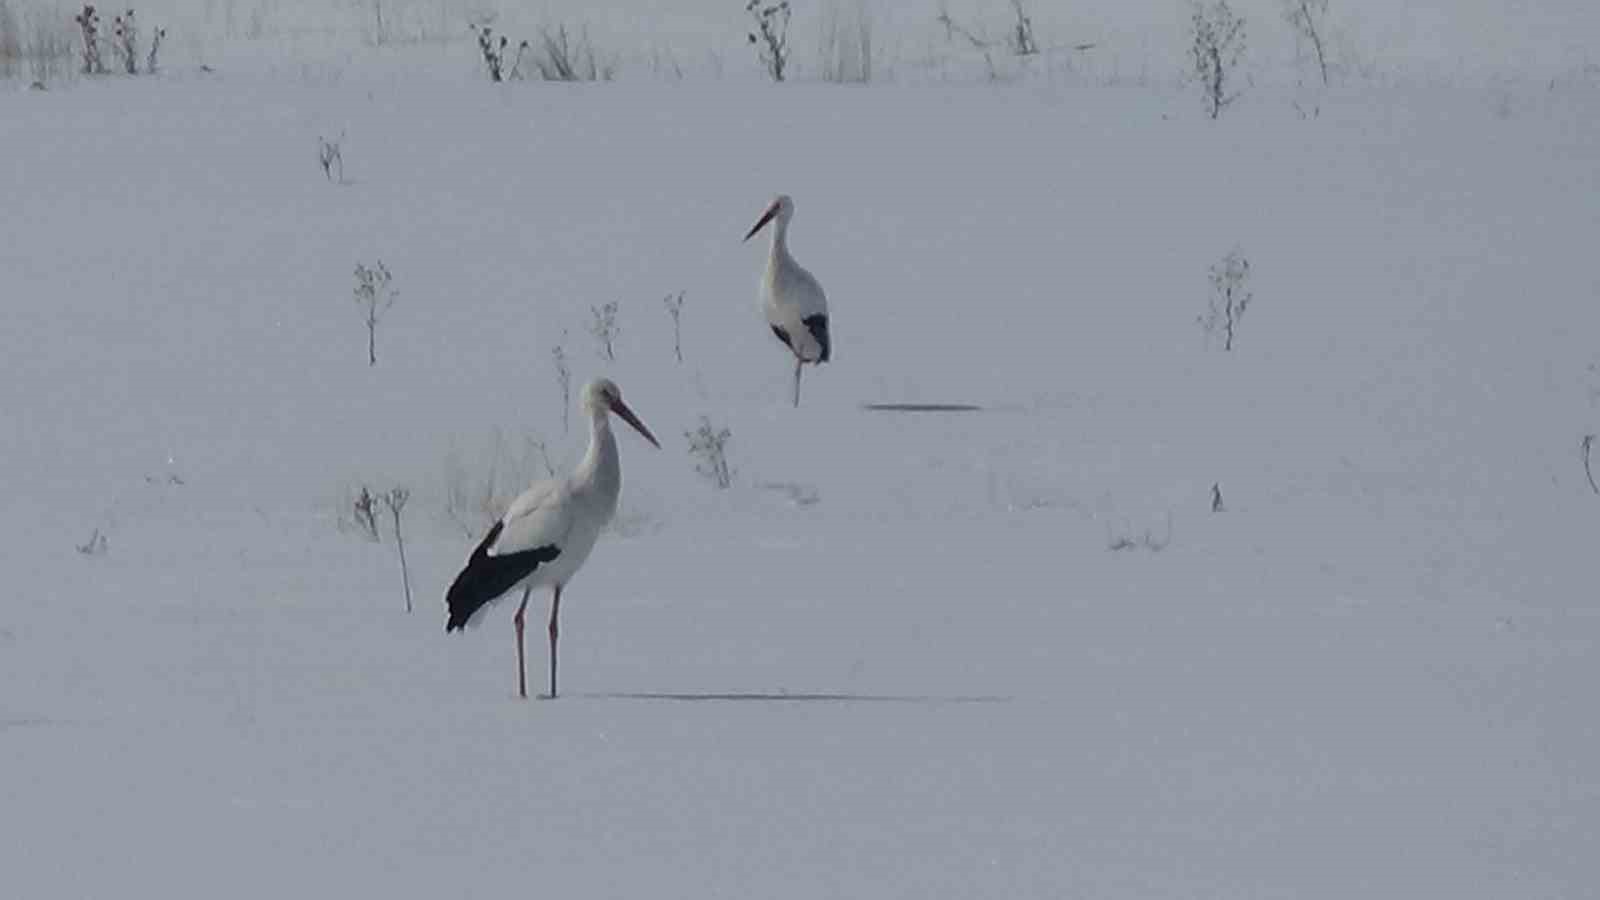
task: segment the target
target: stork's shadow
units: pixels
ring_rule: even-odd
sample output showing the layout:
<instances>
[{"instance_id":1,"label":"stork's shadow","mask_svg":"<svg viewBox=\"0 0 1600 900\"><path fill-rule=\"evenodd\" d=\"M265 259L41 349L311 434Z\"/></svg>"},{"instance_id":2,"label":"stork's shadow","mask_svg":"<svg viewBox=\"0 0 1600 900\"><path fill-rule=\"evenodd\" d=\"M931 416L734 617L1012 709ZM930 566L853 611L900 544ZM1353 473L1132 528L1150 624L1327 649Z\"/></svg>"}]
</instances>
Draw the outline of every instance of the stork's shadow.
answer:
<instances>
[{"instance_id":1,"label":"stork's shadow","mask_svg":"<svg viewBox=\"0 0 1600 900\"><path fill-rule=\"evenodd\" d=\"M926 705L982 704L1011 702L1010 696L980 695L896 695L851 693L755 692L600 692L576 695L588 699L631 700L638 701L785 703L833 703L838 704L875 703Z\"/></svg>"}]
</instances>

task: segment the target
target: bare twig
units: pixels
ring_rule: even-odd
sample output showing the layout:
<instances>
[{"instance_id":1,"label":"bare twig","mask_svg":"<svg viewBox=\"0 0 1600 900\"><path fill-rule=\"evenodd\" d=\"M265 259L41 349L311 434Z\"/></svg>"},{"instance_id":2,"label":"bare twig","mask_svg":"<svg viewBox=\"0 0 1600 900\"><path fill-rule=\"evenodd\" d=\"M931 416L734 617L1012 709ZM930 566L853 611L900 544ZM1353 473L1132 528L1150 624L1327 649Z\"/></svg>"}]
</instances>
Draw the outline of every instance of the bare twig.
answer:
<instances>
[{"instance_id":1,"label":"bare twig","mask_svg":"<svg viewBox=\"0 0 1600 900\"><path fill-rule=\"evenodd\" d=\"M344 182L344 172L342 158L342 142L345 133L341 132L339 139L335 141L330 141L320 136L318 137L319 147L319 162L328 181ZM333 174L336 169L338 173L337 177Z\"/></svg>"},{"instance_id":2,"label":"bare twig","mask_svg":"<svg viewBox=\"0 0 1600 900\"><path fill-rule=\"evenodd\" d=\"M683 361L681 346L681 311L683 307L685 292L681 291L676 295L668 295L663 298L664 305L673 323L675 356L680 365Z\"/></svg>"},{"instance_id":3,"label":"bare twig","mask_svg":"<svg viewBox=\"0 0 1600 900\"><path fill-rule=\"evenodd\" d=\"M786 0L762 6L760 0L747 0L746 11L752 16L756 30L748 33L748 43L758 46L761 62L774 82L781 82L785 80L789 56L787 33L791 16L790 3Z\"/></svg>"},{"instance_id":4,"label":"bare twig","mask_svg":"<svg viewBox=\"0 0 1600 900\"><path fill-rule=\"evenodd\" d=\"M1324 87L1329 83L1328 68L1320 25L1327 13L1328 0L1285 0L1285 17L1295 31L1309 40L1313 47Z\"/></svg>"},{"instance_id":5,"label":"bare twig","mask_svg":"<svg viewBox=\"0 0 1600 900\"><path fill-rule=\"evenodd\" d=\"M380 534L377 516L377 507L378 499L364 484L352 504L353 519L360 531L370 540L376 542L380 541Z\"/></svg>"},{"instance_id":6,"label":"bare twig","mask_svg":"<svg viewBox=\"0 0 1600 900\"><path fill-rule=\"evenodd\" d=\"M375 26L374 41L377 46L383 46L387 40L387 30L384 22L383 15L382 0L373 0L373 4L376 21Z\"/></svg>"},{"instance_id":7,"label":"bare twig","mask_svg":"<svg viewBox=\"0 0 1600 900\"><path fill-rule=\"evenodd\" d=\"M361 307L369 335L369 366L376 366L375 346L375 334L377 326L383 315L394 303L397 293L391 286L392 275L380 259L373 268L358 264L355 270L356 285L353 292L356 303Z\"/></svg>"},{"instance_id":8,"label":"bare twig","mask_svg":"<svg viewBox=\"0 0 1600 900\"><path fill-rule=\"evenodd\" d=\"M509 43L508 38L503 35L495 36L492 27L472 25L468 27L476 34L478 46L491 81L498 83L504 81L504 55ZM528 45L524 40L519 46L519 58L521 49Z\"/></svg>"},{"instance_id":9,"label":"bare twig","mask_svg":"<svg viewBox=\"0 0 1600 900\"><path fill-rule=\"evenodd\" d=\"M108 545L105 537L97 527L87 542L76 546L76 550L81 554L87 556L100 556L106 552Z\"/></svg>"},{"instance_id":10,"label":"bare twig","mask_svg":"<svg viewBox=\"0 0 1600 900\"><path fill-rule=\"evenodd\" d=\"M158 28L154 33L146 61L146 68L147 74L156 74L158 67L158 55L161 44L166 35L166 29Z\"/></svg>"},{"instance_id":11,"label":"bare twig","mask_svg":"<svg viewBox=\"0 0 1600 900\"><path fill-rule=\"evenodd\" d=\"M134 11L130 9L123 15L113 17L113 50L126 73L132 75L137 74L137 28Z\"/></svg>"},{"instance_id":12,"label":"bare twig","mask_svg":"<svg viewBox=\"0 0 1600 900\"><path fill-rule=\"evenodd\" d=\"M401 514L409 498L409 492L406 488L397 486L383 495L382 500L391 513L399 558L402 570L406 610L409 614L413 609L412 594L409 584L409 577L404 548L403 534L401 528Z\"/></svg>"},{"instance_id":13,"label":"bare twig","mask_svg":"<svg viewBox=\"0 0 1600 900\"><path fill-rule=\"evenodd\" d=\"M591 307L592 318L589 328L591 334L595 337L599 354L608 361L615 361L614 342L620 331L620 327L617 322L618 302L612 301L597 307Z\"/></svg>"},{"instance_id":14,"label":"bare twig","mask_svg":"<svg viewBox=\"0 0 1600 900\"><path fill-rule=\"evenodd\" d=\"M1234 13L1226 0L1217 0L1208 7L1195 0L1191 20L1191 54L1195 73L1204 87L1207 110L1211 118L1216 119L1224 108L1238 98L1238 93L1228 93L1225 83L1227 74L1239 64L1245 49L1245 20Z\"/></svg>"},{"instance_id":15,"label":"bare twig","mask_svg":"<svg viewBox=\"0 0 1600 900\"><path fill-rule=\"evenodd\" d=\"M707 417L702 416L700 426L695 432L684 432L689 442L689 453L697 459L696 470L716 487L720 489L728 489L732 484L731 470L726 457L726 447L732 435L728 428L716 429Z\"/></svg>"},{"instance_id":16,"label":"bare twig","mask_svg":"<svg viewBox=\"0 0 1600 900\"><path fill-rule=\"evenodd\" d=\"M1591 452L1597 436L1593 434L1586 434L1581 443L1585 473L1592 490L1595 494L1600 495L1600 486L1597 486L1591 467Z\"/></svg>"},{"instance_id":17,"label":"bare twig","mask_svg":"<svg viewBox=\"0 0 1600 900\"><path fill-rule=\"evenodd\" d=\"M970 30L953 20L942 3L940 13L935 20L946 28L947 40L951 40L958 35L968 41L975 49L986 50L991 44L987 41L980 38Z\"/></svg>"},{"instance_id":18,"label":"bare twig","mask_svg":"<svg viewBox=\"0 0 1600 900\"><path fill-rule=\"evenodd\" d=\"M522 72L522 64L524 57L530 46L528 40L522 40L518 46L516 55L514 58L512 66L507 76L510 80L522 80L524 76Z\"/></svg>"},{"instance_id":19,"label":"bare twig","mask_svg":"<svg viewBox=\"0 0 1600 900\"><path fill-rule=\"evenodd\" d=\"M579 28L574 35L563 25L558 25L553 31L547 27L540 30L539 43L532 57L533 67L541 79L548 81L582 82L609 81L615 76L616 64L613 57L602 59L595 49L586 27Z\"/></svg>"},{"instance_id":20,"label":"bare twig","mask_svg":"<svg viewBox=\"0 0 1600 900\"><path fill-rule=\"evenodd\" d=\"M557 382L560 389L563 426L564 433L570 433L571 379L571 374L563 344L558 343L552 350ZM563 336L563 342L566 336L564 331Z\"/></svg>"},{"instance_id":21,"label":"bare twig","mask_svg":"<svg viewBox=\"0 0 1600 900\"><path fill-rule=\"evenodd\" d=\"M84 45L83 51L83 73L90 75L106 73L100 48L99 17L94 5L85 5L81 13L73 18L79 26Z\"/></svg>"},{"instance_id":22,"label":"bare twig","mask_svg":"<svg viewBox=\"0 0 1600 900\"><path fill-rule=\"evenodd\" d=\"M1222 335L1224 351L1232 351L1236 336L1236 329L1253 300L1253 294L1246 286L1251 270L1250 262L1236 249L1210 268L1209 279L1212 286L1212 293L1207 314L1198 318L1199 323L1208 335Z\"/></svg>"},{"instance_id":23,"label":"bare twig","mask_svg":"<svg viewBox=\"0 0 1600 900\"><path fill-rule=\"evenodd\" d=\"M1038 53L1039 49L1033 34L1032 23L1023 6L1023 0L1012 0L1012 6L1015 17L1015 21L1012 30L1010 44L1014 54L1020 56L1034 55Z\"/></svg>"}]
</instances>

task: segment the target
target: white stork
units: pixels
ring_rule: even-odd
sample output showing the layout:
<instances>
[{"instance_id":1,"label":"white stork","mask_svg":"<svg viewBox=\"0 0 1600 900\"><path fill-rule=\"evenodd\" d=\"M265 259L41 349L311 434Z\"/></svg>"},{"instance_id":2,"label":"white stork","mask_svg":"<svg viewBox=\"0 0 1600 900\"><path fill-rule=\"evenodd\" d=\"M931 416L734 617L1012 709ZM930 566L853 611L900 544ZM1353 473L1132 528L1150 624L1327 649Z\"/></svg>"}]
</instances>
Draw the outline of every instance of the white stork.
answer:
<instances>
[{"instance_id":1,"label":"white stork","mask_svg":"<svg viewBox=\"0 0 1600 900\"><path fill-rule=\"evenodd\" d=\"M831 356L826 297L820 283L792 257L788 248L787 231L794 212L794 203L788 195L779 195L771 203L745 237L746 242L770 222L775 222L767 267L761 280L761 293L765 312L772 331L795 355L794 406L799 405L802 366L807 363L816 364L828 362Z\"/></svg>"},{"instance_id":2,"label":"white stork","mask_svg":"<svg viewBox=\"0 0 1600 900\"><path fill-rule=\"evenodd\" d=\"M489 529L445 595L449 614L446 633L464 628L492 602L522 587L522 601L515 615L520 697L527 698L524 647L524 614L533 588L548 586L554 588L549 623L549 698L557 697L557 647L559 606L564 586L582 566L617 507L622 481L618 449L608 414L615 413L659 449L657 440L623 401L618 386L606 378L587 383L581 395L582 408L590 419L590 442L585 456L571 476L537 482L513 501L504 516Z\"/></svg>"}]
</instances>

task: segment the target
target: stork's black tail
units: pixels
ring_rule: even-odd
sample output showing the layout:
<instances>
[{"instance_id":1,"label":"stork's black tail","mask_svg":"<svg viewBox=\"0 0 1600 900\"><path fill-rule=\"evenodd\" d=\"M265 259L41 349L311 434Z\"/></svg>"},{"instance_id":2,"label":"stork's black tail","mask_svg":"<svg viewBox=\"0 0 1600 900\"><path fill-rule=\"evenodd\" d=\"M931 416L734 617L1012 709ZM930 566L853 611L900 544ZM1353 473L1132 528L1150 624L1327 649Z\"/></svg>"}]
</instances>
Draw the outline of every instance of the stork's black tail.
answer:
<instances>
[{"instance_id":1,"label":"stork's black tail","mask_svg":"<svg viewBox=\"0 0 1600 900\"><path fill-rule=\"evenodd\" d=\"M829 362L831 357L831 344L829 335L827 315L818 314L804 318L803 323L807 328L820 348L820 355L816 362L818 363Z\"/></svg>"},{"instance_id":2,"label":"stork's black tail","mask_svg":"<svg viewBox=\"0 0 1600 900\"><path fill-rule=\"evenodd\" d=\"M446 633L464 628L473 615L489 603L509 591L543 564L556 559L561 552L554 544L502 555L489 555L488 550L499 536L504 522L497 522L470 556L467 564L454 581L447 592L446 603L449 612Z\"/></svg>"}]
</instances>

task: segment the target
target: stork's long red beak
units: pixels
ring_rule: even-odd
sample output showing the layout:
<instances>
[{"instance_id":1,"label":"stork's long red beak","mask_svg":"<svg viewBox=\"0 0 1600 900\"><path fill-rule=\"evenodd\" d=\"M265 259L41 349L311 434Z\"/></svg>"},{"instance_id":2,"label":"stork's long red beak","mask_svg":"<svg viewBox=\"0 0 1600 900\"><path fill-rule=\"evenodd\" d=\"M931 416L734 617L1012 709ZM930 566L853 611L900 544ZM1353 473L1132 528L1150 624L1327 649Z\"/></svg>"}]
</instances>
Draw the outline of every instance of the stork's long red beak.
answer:
<instances>
[{"instance_id":1,"label":"stork's long red beak","mask_svg":"<svg viewBox=\"0 0 1600 900\"><path fill-rule=\"evenodd\" d=\"M777 215L779 208L779 203L772 203L743 239L746 242L757 233Z\"/></svg>"},{"instance_id":2,"label":"stork's long red beak","mask_svg":"<svg viewBox=\"0 0 1600 900\"><path fill-rule=\"evenodd\" d=\"M616 399L610 405L611 410L636 430L656 448L660 450L660 444L652 433L623 401Z\"/></svg>"}]
</instances>

